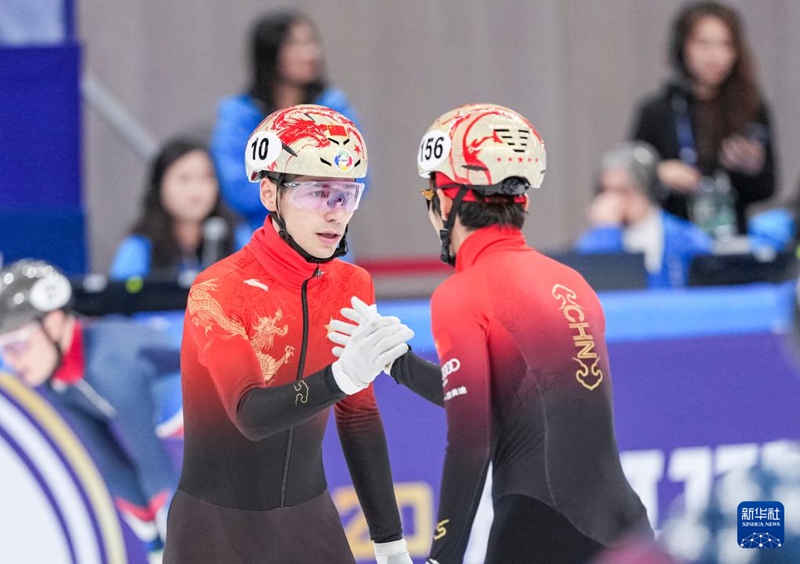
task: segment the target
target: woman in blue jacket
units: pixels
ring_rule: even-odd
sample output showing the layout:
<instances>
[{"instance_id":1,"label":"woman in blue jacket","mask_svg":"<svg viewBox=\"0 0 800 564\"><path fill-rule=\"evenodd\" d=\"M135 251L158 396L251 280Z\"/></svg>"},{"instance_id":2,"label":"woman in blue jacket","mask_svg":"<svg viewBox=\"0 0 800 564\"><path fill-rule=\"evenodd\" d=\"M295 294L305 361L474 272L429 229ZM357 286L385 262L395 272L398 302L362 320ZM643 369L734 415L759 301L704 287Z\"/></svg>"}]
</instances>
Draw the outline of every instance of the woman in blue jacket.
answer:
<instances>
[{"instance_id":1,"label":"woman in blue jacket","mask_svg":"<svg viewBox=\"0 0 800 564\"><path fill-rule=\"evenodd\" d=\"M649 285L653 288L678 287L685 286L691 261L695 255L712 252L711 238L697 226L660 208L656 200L658 153L648 144L637 141L620 144L602 156L598 178L598 192L587 213L591 228L581 236L576 245L576 251L585 253L644 252Z\"/></svg>"},{"instance_id":2,"label":"woman in blue jacket","mask_svg":"<svg viewBox=\"0 0 800 564\"><path fill-rule=\"evenodd\" d=\"M317 31L312 21L303 13L293 10L278 10L267 14L257 21L252 30L250 42L251 82L247 91L224 99L219 104L210 146L211 153L218 170L222 198L232 209L245 218L252 232L263 225L266 212L260 200L258 190L249 182L244 167L245 145L250 134L266 116L279 109L293 105L311 103L326 106L339 112L358 124L355 114L343 92L328 86L325 78L321 47Z\"/></svg>"},{"instance_id":3,"label":"woman in blue jacket","mask_svg":"<svg viewBox=\"0 0 800 564\"><path fill-rule=\"evenodd\" d=\"M164 145L152 165L140 215L130 233L118 248L108 275L113 279L126 279L132 277L157 277L170 278L187 277L188 284L200 270L239 249L249 240L250 232L241 220L221 202L216 173L207 149L203 144L187 139L177 138Z\"/></svg>"}]
</instances>

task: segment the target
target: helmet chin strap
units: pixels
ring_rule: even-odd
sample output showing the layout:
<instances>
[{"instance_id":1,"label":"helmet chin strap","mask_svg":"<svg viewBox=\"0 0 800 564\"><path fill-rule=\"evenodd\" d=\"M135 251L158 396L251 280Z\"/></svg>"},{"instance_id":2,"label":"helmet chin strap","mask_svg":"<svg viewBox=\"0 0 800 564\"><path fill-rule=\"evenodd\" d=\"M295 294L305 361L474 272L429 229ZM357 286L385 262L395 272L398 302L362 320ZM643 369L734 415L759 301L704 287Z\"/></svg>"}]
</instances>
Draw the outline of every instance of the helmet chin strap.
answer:
<instances>
[{"instance_id":1,"label":"helmet chin strap","mask_svg":"<svg viewBox=\"0 0 800 564\"><path fill-rule=\"evenodd\" d=\"M468 186L461 185L455 198L448 217L445 221L443 227L439 232L442 245L440 258L444 263L454 267L456 262L456 256L450 254L451 238L451 232L454 225L457 211L463 199L466 195L468 191Z\"/></svg>"},{"instance_id":2,"label":"helmet chin strap","mask_svg":"<svg viewBox=\"0 0 800 564\"><path fill-rule=\"evenodd\" d=\"M279 212L279 198L276 198L276 211L271 213L272 216L279 228L279 236L294 250L309 263L321 264L329 262L336 258L347 254L349 249L346 239L349 224L345 229L344 233L337 248L331 256L327 258L321 258L313 256L300 246L288 232L286 228L285 223Z\"/></svg>"}]
</instances>

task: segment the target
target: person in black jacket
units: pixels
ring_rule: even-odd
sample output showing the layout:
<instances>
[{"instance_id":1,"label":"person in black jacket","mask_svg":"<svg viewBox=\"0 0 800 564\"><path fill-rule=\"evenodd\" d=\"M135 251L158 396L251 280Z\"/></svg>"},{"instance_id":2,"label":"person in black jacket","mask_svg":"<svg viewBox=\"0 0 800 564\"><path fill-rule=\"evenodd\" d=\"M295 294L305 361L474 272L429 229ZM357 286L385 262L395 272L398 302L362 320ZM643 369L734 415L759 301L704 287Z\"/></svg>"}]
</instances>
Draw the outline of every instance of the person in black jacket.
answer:
<instances>
[{"instance_id":1,"label":"person in black jacket","mask_svg":"<svg viewBox=\"0 0 800 564\"><path fill-rule=\"evenodd\" d=\"M690 3L675 19L670 56L676 75L659 94L646 100L639 108L632 137L652 144L664 159L658 170L659 181L667 188L662 196L662 206L670 213L694 221L716 236L746 232L746 211L749 204L769 198L774 192L776 182L773 141L768 109L756 81L754 63L745 39L740 18L731 8L715 2Z\"/></svg>"}]
</instances>

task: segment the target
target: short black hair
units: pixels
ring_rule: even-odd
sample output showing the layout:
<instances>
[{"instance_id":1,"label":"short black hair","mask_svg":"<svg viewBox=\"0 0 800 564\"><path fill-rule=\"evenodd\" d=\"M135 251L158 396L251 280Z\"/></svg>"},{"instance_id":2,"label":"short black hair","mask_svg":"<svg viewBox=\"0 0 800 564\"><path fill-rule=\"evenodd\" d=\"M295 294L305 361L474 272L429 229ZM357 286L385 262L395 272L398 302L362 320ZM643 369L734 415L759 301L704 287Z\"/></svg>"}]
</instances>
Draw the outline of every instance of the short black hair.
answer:
<instances>
[{"instance_id":1,"label":"short black hair","mask_svg":"<svg viewBox=\"0 0 800 564\"><path fill-rule=\"evenodd\" d=\"M475 202L461 202L455 214L466 229L474 230L494 225L511 227L522 229L527 213L523 203L515 202L513 196L504 195L482 196L475 194L477 199L482 200ZM429 204L437 215L441 215L441 206L438 195L434 194Z\"/></svg>"}]
</instances>

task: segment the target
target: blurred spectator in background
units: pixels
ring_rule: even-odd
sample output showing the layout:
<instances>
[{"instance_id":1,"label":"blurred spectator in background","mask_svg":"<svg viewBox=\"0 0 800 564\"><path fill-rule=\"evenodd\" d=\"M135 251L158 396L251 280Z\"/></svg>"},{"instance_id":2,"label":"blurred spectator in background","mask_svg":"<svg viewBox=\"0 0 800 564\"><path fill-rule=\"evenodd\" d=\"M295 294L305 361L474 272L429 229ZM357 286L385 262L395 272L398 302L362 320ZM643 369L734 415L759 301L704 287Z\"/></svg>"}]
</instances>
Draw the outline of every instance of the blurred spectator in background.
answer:
<instances>
[{"instance_id":1,"label":"blurred spectator in background","mask_svg":"<svg viewBox=\"0 0 800 564\"><path fill-rule=\"evenodd\" d=\"M746 233L746 210L749 204L769 198L775 190L775 167L768 109L757 84L754 64L739 17L733 9L714 1L688 4L674 22L670 55L675 75L661 93L645 101L639 109L632 138L652 143L663 159L658 168L659 179L668 190L661 204L667 211L682 218L692 220L713 236L723 238Z\"/></svg>"},{"instance_id":2,"label":"blurred spectator in background","mask_svg":"<svg viewBox=\"0 0 800 564\"><path fill-rule=\"evenodd\" d=\"M113 279L124 279L135 276L144 277L150 276L169 277L187 276L190 282L201 269L241 248L249 239L250 232L242 221L221 202L214 166L205 145L188 139L177 138L166 143L152 164L141 213L129 235L120 245L112 262L109 275Z\"/></svg>"},{"instance_id":3,"label":"blurred spectator in background","mask_svg":"<svg viewBox=\"0 0 800 564\"><path fill-rule=\"evenodd\" d=\"M165 535L167 505L177 485L177 468L162 439L168 435L182 435L182 413L179 406L168 410L169 398L164 393L170 381L179 387L179 350L165 345L167 340L162 333L135 322L120 320L89 321L77 318L71 309L72 288L66 277L53 266L42 261L20 260L0 271L0 351L8 367L28 386L34 389L59 411L92 456L112 495L120 513L149 550L152 562L159 561Z\"/></svg>"},{"instance_id":4,"label":"blurred spectator in background","mask_svg":"<svg viewBox=\"0 0 800 564\"><path fill-rule=\"evenodd\" d=\"M584 253L602 253L625 252L644 253L650 288L680 287L686 284L691 259L697 254L711 252L712 242L709 236L693 224L661 209L656 198L658 186L657 170L659 158L650 144L639 142L629 142L618 145L602 156L597 178L597 194L587 213L591 228L581 236L576 245L576 251Z\"/></svg>"},{"instance_id":5,"label":"blurred spectator in background","mask_svg":"<svg viewBox=\"0 0 800 564\"><path fill-rule=\"evenodd\" d=\"M355 114L343 92L328 86L325 76L321 45L317 30L309 17L296 10L287 9L270 12L257 21L252 29L249 48L251 69L250 84L246 92L222 100L218 107L218 113L211 140L211 152L218 170L223 200L246 219L252 232L262 226L267 212L261 202L258 188L250 183L245 171L243 155L248 137L265 117L275 111L292 105L313 103L328 107L341 113L358 124Z\"/></svg>"}]
</instances>

